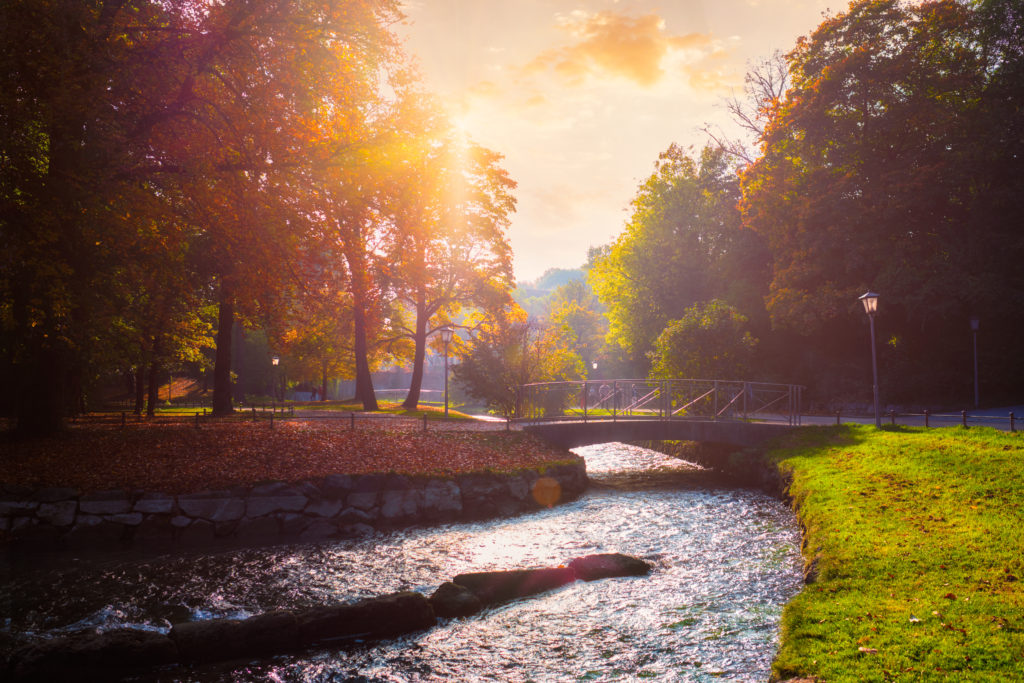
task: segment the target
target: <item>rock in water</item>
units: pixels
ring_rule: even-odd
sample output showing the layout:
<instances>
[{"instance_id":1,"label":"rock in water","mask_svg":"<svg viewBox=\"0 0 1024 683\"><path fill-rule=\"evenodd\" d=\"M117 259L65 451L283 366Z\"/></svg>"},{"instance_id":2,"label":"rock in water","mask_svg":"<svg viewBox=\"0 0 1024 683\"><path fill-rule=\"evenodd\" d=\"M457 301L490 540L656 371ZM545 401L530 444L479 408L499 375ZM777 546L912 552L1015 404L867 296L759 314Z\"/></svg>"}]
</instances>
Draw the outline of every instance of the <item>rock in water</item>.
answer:
<instances>
[{"instance_id":1,"label":"rock in water","mask_svg":"<svg viewBox=\"0 0 1024 683\"><path fill-rule=\"evenodd\" d=\"M426 596L413 592L402 592L363 600L353 604L314 608L295 613L299 643L304 646L327 641L360 637L375 638L389 638L429 628L437 624L434 611Z\"/></svg>"},{"instance_id":2,"label":"rock in water","mask_svg":"<svg viewBox=\"0 0 1024 683\"><path fill-rule=\"evenodd\" d=\"M15 651L11 658L9 672L14 680L37 681L111 681L137 669L174 662L177 658L177 650L171 639L160 633L128 629L118 629L101 633L85 632L32 644Z\"/></svg>"},{"instance_id":3,"label":"rock in water","mask_svg":"<svg viewBox=\"0 0 1024 683\"><path fill-rule=\"evenodd\" d=\"M567 567L484 572L463 574L454 577L453 582L469 590L477 596L484 605L490 605L551 590L577 580L573 570Z\"/></svg>"},{"instance_id":4,"label":"rock in water","mask_svg":"<svg viewBox=\"0 0 1024 683\"><path fill-rule=\"evenodd\" d=\"M591 581L604 578L647 575L652 568L650 564L638 558L618 553L596 554L574 559L568 565L574 572L577 578L586 581Z\"/></svg>"},{"instance_id":5,"label":"rock in water","mask_svg":"<svg viewBox=\"0 0 1024 683\"><path fill-rule=\"evenodd\" d=\"M470 616L480 611L483 606L481 601L471 590L452 582L445 582L431 595L430 601L436 615L443 618L449 618Z\"/></svg>"}]
</instances>

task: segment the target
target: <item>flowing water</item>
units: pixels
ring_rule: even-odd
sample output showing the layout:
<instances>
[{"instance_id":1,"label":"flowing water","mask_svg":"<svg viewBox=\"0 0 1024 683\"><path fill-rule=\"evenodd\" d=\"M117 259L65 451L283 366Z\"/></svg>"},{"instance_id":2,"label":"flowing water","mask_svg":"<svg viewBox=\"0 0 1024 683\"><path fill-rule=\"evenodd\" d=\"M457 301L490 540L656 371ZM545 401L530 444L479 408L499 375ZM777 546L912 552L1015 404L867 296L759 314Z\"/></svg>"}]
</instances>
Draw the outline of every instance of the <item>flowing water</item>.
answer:
<instances>
[{"instance_id":1,"label":"flowing water","mask_svg":"<svg viewBox=\"0 0 1024 683\"><path fill-rule=\"evenodd\" d=\"M0 637L126 626L166 631L172 622L225 616L244 617L279 608L300 608L344 602L401 590L432 592L440 583L461 572L559 565L588 553L621 552L645 558L656 567L649 577L576 582L558 590L487 610L471 618L445 621L431 630L392 641L359 644L249 662L173 668L137 678L142 681L429 681L714 680L765 681L774 657L782 605L801 588L799 537L794 517L784 504L762 493L717 484L709 473L655 452L619 443L578 449L586 459L592 488L580 500L513 519L405 530L352 541L266 547L160 558L124 556L75 560L67 557L49 568L8 566L0 592Z\"/></svg>"}]
</instances>

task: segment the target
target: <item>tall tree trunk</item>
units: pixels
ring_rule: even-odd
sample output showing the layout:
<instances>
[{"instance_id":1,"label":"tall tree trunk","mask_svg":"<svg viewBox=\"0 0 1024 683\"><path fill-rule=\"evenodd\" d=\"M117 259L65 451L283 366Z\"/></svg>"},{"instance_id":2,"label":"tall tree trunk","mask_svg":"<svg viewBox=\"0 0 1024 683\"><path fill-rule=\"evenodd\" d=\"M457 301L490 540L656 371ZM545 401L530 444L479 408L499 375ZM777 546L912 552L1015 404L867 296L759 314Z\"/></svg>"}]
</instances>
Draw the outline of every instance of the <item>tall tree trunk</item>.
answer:
<instances>
[{"instance_id":1,"label":"tall tree trunk","mask_svg":"<svg viewBox=\"0 0 1024 683\"><path fill-rule=\"evenodd\" d=\"M134 375L135 406L133 411L135 415L141 415L145 404L145 377L144 366L141 364L135 368Z\"/></svg>"},{"instance_id":2,"label":"tall tree trunk","mask_svg":"<svg viewBox=\"0 0 1024 683\"><path fill-rule=\"evenodd\" d=\"M366 332L365 313L362 296L356 296L354 300L353 318L354 322L354 349L356 368L356 381L355 398L362 402L365 411L377 411L378 407L368 361L368 346Z\"/></svg>"},{"instance_id":3,"label":"tall tree trunk","mask_svg":"<svg viewBox=\"0 0 1024 683\"><path fill-rule=\"evenodd\" d=\"M154 349L153 358L149 366L148 381L148 396L146 412L148 417L154 417L155 413L155 409L159 399L159 379L160 367L158 359L158 344L154 340L153 351Z\"/></svg>"},{"instance_id":4,"label":"tall tree trunk","mask_svg":"<svg viewBox=\"0 0 1024 683\"><path fill-rule=\"evenodd\" d=\"M327 371L327 365L326 361L323 361L321 367L321 401L327 401L327 388L328 384Z\"/></svg>"},{"instance_id":5,"label":"tall tree trunk","mask_svg":"<svg viewBox=\"0 0 1024 683\"><path fill-rule=\"evenodd\" d=\"M222 292L219 310L214 373L214 382L212 406L212 416L225 416L233 413L231 378L232 334L234 323L234 305L229 293Z\"/></svg>"},{"instance_id":6,"label":"tall tree trunk","mask_svg":"<svg viewBox=\"0 0 1024 683\"><path fill-rule=\"evenodd\" d=\"M16 433L20 436L39 436L57 433L65 427L66 391L67 376L64 353L59 349L44 343L29 352L28 362L14 370L19 372Z\"/></svg>"},{"instance_id":7,"label":"tall tree trunk","mask_svg":"<svg viewBox=\"0 0 1024 683\"><path fill-rule=\"evenodd\" d=\"M424 369L427 319L426 306L426 291L421 287L417 293L415 333L414 338L415 347L413 365L413 371L409 391L407 397L403 403L403 407L407 410L417 410L421 392Z\"/></svg>"},{"instance_id":8,"label":"tall tree trunk","mask_svg":"<svg viewBox=\"0 0 1024 683\"><path fill-rule=\"evenodd\" d=\"M85 413L85 393L83 383L82 370L80 364L73 364L71 370L71 374L69 378L70 403L68 407L68 412L74 417Z\"/></svg>"},{"instance_id":9,"label":"tall tree trunk","mask_svg":"<svg viewBox=\"0 0 1024 683\"><path fill-rule=\"evenodd\" d=\"M364 252L357 252L348 257L351 274L350 287L353 300L353 345L356 369L355 399L362 402L364 411L377 411L379 407L377 402L368 360L369 348L366 327L366 303L368 284Z\"/></svg>"},{"instance_id":10,"label":"tall tree trunk","mask_svg":"<svg viewBox=\"0 0 1024 683\"><path fill-rule=\"evenodd\" d=\"M15 356L14 349L19 347L20 357L16 362L12 362L11 375L14 380L13 392L16 409L16 433L21 437L50 435L60 431L65 427L66 362L69 352L54 331L35 324L30 313L34 294L27 275L22 278L16 277L11 280L13 288L11 306L15 326L14 339L21 338L21 343L11 346L12 360Z\"/></svg>"}]
</instances>

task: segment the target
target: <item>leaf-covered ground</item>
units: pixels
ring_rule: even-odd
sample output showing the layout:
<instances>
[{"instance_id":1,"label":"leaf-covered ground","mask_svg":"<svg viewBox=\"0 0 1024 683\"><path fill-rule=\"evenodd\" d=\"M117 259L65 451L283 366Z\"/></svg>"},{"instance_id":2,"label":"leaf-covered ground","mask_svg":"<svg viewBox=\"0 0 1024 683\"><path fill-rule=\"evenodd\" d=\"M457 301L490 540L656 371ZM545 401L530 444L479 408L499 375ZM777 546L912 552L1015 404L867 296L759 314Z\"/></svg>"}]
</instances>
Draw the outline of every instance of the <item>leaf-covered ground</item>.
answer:
<instances>
[{"instance_id":1,"label":"leaf-covered ground","mask_svg":"<svg viewBox=\"0 0 1024 683\"><path fill-rule=\"evenodd\" d=\"M271 481L296 481L329 475L392 472L404 474L456 474L484 470L507 471L576 459L573 454L551 447L524 432L432 428L425 432L417 427L374 420L375 425L358 424L354 430L347 420L295 421L277 421L272 430L267 421L204 423L200 430L189 424L138 424L76 425L59 437L21 442L6 439L0 442L0 483L34 488L57 486L89 491L121 488L155 490L171 494Z\"/></svg>"}]
</instances>

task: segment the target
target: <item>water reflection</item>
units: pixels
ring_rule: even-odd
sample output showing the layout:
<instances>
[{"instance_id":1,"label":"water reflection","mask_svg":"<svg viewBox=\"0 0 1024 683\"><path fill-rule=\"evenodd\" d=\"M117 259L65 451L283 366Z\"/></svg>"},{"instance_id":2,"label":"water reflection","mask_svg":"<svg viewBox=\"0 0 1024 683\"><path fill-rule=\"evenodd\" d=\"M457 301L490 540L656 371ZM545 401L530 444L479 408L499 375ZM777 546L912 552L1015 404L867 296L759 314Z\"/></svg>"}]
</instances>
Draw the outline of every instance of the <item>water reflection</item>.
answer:
<instances>
[{"instance_id":1,"label":"water reflection","mask_svg":"<svg viewBox=\"0 0 1024 683\"><path fill-rule=\"evenodd\" d=\"M675 680L766 680L774 654L781 605L800 589L798 536L792 514L780 503L760 493L718 486L705 472L652 451L616 444L582 448L595 487L579 501L515 519L408 530L357 541L263 548L171 558L94 563L84 562L13 577L3 589L3 600L11 607L4 631L54 631L75 628L132 625L163 630L176 620L257 614L272 609L329 604L399 590L431 591L442 581L460 572L563 564L573 557L595 552L625 552L656 563L651 577L570 584L554 592L486 611L475 618L449 621L427 632L391 642L265 660L162 672L139 679L165 681L426 681L459 680L545 681L656 678Z\"/></svg>"}]
</instances>

